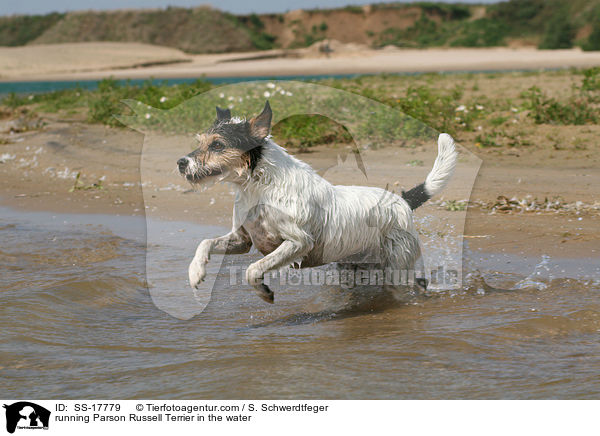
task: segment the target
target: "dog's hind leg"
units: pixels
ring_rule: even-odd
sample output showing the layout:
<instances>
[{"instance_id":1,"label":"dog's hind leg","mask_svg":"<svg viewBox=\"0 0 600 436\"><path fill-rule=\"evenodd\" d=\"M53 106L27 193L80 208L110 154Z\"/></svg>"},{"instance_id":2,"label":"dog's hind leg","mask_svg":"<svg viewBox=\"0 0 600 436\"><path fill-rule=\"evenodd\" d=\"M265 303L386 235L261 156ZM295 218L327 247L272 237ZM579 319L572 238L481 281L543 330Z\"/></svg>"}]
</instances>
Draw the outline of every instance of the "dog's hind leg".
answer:
<instances>
[{"instance_id":1,"label":"dog's hind leg","mask_svg":"<svg viewBox=\"0 0 600 436\"><path fill-rule=\"evenodd\" d=\"M210 239L206 239L201 242L197 248L195 255L190 265L188 270L190 285L195 289L204 280L206 273L205 266L208 262L211 254L243 254L248 252L252 246L252 242L250 237L244 228L241 227L221 237Z\"/></svg>"},{"instance_id":2,"label":"dog's hind leg","mask_svg":"<svg viewBox=\"0 0 600 436\"><path fill-rule=\"evenodd\" d=\"M384 256L384 268L388 277L394 278L396 280L400 279L401 283L390 283L388 288L404 292L408 290L414 292L422 292L426 290L427 284L427 280L415 277L420 271L415 270L418 268L423 269L423 265L419 240L411 234L401 229L393 229L384 240L382 244Z\"/></svg>"},{"instance_id":3,"label":"dog's hind leg","mask_svg":"<svg viewBox=\"0 0 600 436\"><path fill-rule=\"evenodd\" d=\"M301 242L289 240L285 240L279 247L262 259L250 265L246 272L246 277L248 284L254 287L262 299L271 304L274 302L274 294L263 281L265 273L272 270L276 270L290 264L295 261L301 258L312 249L313 244L308 242Z\"/></svg>"}]
</instances>

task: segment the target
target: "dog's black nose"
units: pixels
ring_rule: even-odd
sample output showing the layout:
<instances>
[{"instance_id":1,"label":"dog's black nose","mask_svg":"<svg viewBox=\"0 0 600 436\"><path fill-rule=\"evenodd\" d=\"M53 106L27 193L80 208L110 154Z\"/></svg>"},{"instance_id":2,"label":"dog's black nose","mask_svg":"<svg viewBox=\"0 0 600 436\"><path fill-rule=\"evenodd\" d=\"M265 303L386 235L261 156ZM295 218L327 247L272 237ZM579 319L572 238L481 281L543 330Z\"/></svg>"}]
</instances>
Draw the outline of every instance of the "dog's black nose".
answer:
<instances>
[{"instance_id":1,"label":"dog's black nose","mask_svg":"<svg viewBox=\"0 0 600 436\"><path fill-rule=\"evenodd\" d=\"M184 158L180 158L177 162L178 167L180 171L180 172L184 172L188 166L189 162L188 158L186 157L182 157Z\"/></svg>"}]
</instances>

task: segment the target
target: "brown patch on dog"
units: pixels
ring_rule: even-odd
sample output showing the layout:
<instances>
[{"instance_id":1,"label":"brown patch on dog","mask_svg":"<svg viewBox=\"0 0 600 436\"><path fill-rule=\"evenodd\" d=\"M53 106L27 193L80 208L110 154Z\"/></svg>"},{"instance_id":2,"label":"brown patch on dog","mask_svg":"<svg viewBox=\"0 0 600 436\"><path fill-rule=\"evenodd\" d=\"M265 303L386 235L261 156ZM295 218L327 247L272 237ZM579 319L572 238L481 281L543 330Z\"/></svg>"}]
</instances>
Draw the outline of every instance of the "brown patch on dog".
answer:
<instances>
[{"instance_id":1,"label":"brown patch on dog","mask_svg":"<svg viewBox=\"0 0 600 436\"><path fill-rule=\"evenodd\" d=\"M271 127L272 115L272 111L270 107L269 102L267 101L261 113L257 116L253 118L249 121L250 127L250 132L253 136L262 140L268 136L270 132Z\"/></svg>"},{"instance_id":2,"label":"brown patch on dog","mask_svg":"<svg viewBox=\"0 0 600 436\"><path fill-rule=\"evenodd\" d=\"M218 134L207 134L206 133L196 135L199 147L187 156L191 158L196 162L198 169L196 181L200 181L202 178L214 175L218 175L232 171L240 178L249 167L250 161L247 153L233 146L228 142L226 138Z\"/></svg>"},{"instance_id":3,"label":"brown patch on dog","mask_svg":"<svg viewBox=\"0 0 600 436\"><path fill-rule=\"evenodd\" d=\"M220 141L224 142L224 138L218 134L209 134L204 133L195 135L198 142L198 148L192 153L195 153L201 150L205 152L208 150L209 145L216 141Z\"/></svg>"}]
</instances>

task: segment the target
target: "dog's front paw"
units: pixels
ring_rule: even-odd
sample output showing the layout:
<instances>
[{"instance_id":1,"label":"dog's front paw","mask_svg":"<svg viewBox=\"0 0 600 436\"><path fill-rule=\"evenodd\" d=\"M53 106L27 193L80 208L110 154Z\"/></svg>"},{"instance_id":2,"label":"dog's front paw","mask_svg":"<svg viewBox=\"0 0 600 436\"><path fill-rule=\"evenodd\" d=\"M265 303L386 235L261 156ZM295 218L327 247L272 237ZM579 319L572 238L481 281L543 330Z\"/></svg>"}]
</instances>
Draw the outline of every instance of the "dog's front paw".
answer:
<instances>
[{"instance_id":1,"label":"dog's front paw","mask_svg":"<svg viewBox=\"0 0 600 436\"><path fill-rule=\"evenodd\" d=\"M246 279L249 285L255 288L260 298L269 303L272 304L274 303L274 293L270 290L268 286L264 284L264 272L258 267L254 265L250 265L246 272Z\"/></svg>"},{"instance_id":2,"label":"dog's front paw","mask_svg":"<svg viewBox=\"0 0 600 436\"><path fill-rule=\"evenodd\" d=\"M264 275L261 269L254 265L250 265L246 272L246 280L249 285L253 287L259 287L263 283Z\"/></svg>"},{"instance_id":3,"label":"dog's front paw","mask_svg":"<svg viewBox=\"0 0 600 436\"><path fill-rule=\"evenodd\" d=\"M201 262L195 259L191 263L188 270L189 278L189 282L192 288L197 288L204 279L206 275L206 271L205 266L206 262Z\"/></svg>"}]
</instances>

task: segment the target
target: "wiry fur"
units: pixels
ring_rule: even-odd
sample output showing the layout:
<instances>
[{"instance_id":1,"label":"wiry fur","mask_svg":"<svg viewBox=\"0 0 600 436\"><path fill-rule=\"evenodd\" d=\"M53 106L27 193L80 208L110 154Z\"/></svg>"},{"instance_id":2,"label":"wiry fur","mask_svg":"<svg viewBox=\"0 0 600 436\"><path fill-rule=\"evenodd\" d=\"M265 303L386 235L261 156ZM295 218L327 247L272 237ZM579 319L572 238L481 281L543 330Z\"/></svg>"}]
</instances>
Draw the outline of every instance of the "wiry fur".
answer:
<instances>
[{"instance_id":1,"label":"wiry fur","mask_svg":"<svg viewBox=\"0 0 600 436\"><path fill-rule=\"evenodd\" d=\"M247 164L245 176L228 180L233 182L237 189L234 205L232 231L223 237L201 241L189 269L190 284L195 287L205 278L205 266L211 253L246 253L253 244L265 257L249 266L246 275L248 281L266 301L273 302L273 294L263 282L264 273L295 263L307 267L367 257L373 259L383 269L412 270L420 254L418 235L413 223L412 205L402 197L380 188L359 186L334 186L320 176L307 164L293 157L268 137L268 130L262 129L257 137L255 133L249 142L260 142L260 156L255 165ZM439 153L432 170L423 185L424 192L430 197L438 193L447 183L455 167L456 154L452 137L443 133L438 140ZM270 125L270 109L267 104L261 117L268 108ZM253 118L247 126L253 126ZM249 132L258 130L249 128Z\"/></svg>"},{"instance_id":2,"label":"wiry fur","mask_svg":"<svg viewBox=\"0 0 600 436\"><path fill-rule=\"evenodd\" d=\"M449 181L455 169L457 159L457 155L453 138L447 134L443 133L439 135L438 142L438 154L431 171L428 175L425 182L425 188L429 196L432 197L436 195L443 190Z\"/></svg>"},{"instance_id":3,"label":"wiry fur","mask_svg":"<svg viewBox=\"0 0 600 436\"><path fill-rule=\"evenodd\" d=\"M408 191L402 193L402 196L413 210L420 206L432 197L444 189L454 171L456 163L456 153L454 141L450 135L446 134L440 134L438 140L438 155L431 171L428 175L424 183L418 185Z\"/></svg>"}]
</instances>

